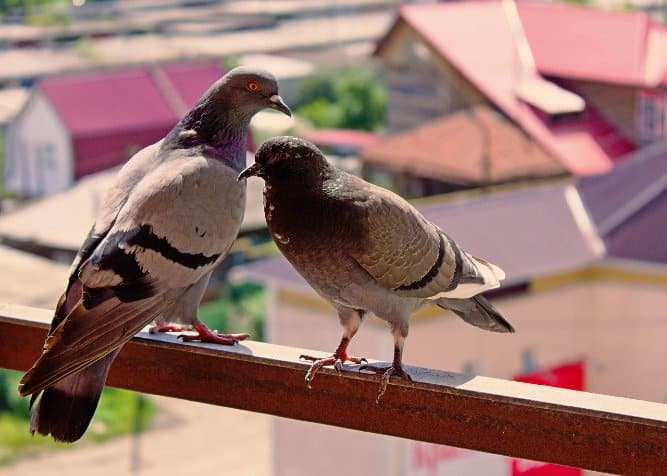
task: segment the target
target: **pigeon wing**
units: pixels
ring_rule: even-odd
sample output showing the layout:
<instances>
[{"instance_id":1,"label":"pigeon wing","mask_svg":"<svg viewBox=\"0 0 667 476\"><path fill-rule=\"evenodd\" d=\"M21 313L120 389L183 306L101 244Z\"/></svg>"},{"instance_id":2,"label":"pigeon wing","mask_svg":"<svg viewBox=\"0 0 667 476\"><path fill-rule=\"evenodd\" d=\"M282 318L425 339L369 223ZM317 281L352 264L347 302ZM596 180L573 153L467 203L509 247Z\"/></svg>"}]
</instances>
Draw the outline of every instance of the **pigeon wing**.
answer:
<instances>
[{"instance_id":1,"label":"pigeon wing","mask_svg":"<svg viewBox=\"0 0 667 476\"><path fill-rule=\"evenodd\" d=\"M397 195L378 187L371 186L369 197L364 203L366 220L365 243L352 252L354 259L384 287L396 293L407 297L424 298L452 297L459 298L469 297L485 290L497 287L504 274L498 267L471 255L461 248L449 237L436 226L428 221L409 203Z\"/></svg>"}]
</instances>

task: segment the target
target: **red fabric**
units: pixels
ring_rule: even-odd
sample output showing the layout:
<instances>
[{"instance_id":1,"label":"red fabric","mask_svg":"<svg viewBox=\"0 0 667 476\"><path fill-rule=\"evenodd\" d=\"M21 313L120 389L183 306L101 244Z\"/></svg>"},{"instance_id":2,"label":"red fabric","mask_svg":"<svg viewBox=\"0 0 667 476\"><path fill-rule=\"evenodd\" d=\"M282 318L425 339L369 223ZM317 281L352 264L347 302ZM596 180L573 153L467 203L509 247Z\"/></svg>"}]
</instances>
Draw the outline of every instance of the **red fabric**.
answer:
<instances>
[{"instance_id":1,"label":"red fabric","mask_svg":"<svg viewBox=\"0 0 667 476\"><path fill-rule=\"evenodd\" d=\"M546 463L535 462L526 460L519 460L513 459L511 462L511 476L581 476L583 473L581 469Z\"/></svg>"},{"instance_id":2,"label":"red fabric","mask_svg":"<svg viewBox=\"0 0 667 476\"><path fill-rule=\"evenodd\" d=\"M585 386L585 363L582 361L575 361L544 370L522 374L515 377L515 381L570 389L573 390L584 390ZM512 476L581 476L583 473L581 469L552 464L519 459L511 459L511 472Z\"/></svg>"},{"instance_id":3,"label":"red fabric","mask_svg":"<svg viewBox=\"0 0 667 476\"><path fill-rule=\"evenodd\" d=\"M580 361L564 364L544 370L519 375L514 378L515 381L570 389L575 390L584 390L585 386L585 367L584 362Z\"/></svg>"}]
</instances>

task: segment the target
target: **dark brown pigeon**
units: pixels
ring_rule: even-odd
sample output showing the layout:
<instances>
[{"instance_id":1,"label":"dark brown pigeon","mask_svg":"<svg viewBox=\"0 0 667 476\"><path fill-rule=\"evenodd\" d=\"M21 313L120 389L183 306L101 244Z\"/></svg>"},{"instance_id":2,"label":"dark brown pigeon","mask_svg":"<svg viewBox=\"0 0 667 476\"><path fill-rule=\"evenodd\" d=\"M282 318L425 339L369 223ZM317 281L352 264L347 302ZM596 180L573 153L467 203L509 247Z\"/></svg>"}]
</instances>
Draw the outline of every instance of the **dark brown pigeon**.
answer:
<instances>
[{"instance_id":1,"label":"dark brown pigeon","mask_svg":"<svg viewBox=\"0 0 667 476\"><path fill-rule=\"evenodd\" d=\"M309 385L318 369L326 365L334 365L338 370L346 361L360 363L364 360L348 356L346 350L366 312L372 312L390 324L394 342L394 357L392 366L361 366L367 370L383 375L378 401L384 392L391 375L410 380L401 363L403 344L408 332L408 318L424 304L431 303L454 312L469 324L494 332L515 332L512 327L480 293L499 286L505 275L500 268L463 250L448 235L424 218L414 207L397 195L332 166L314 145L304 140L291 137L276 137L262 144L256 154L256 162L239 174L239 180L255 175L265 180L264 199L267 224L275 242L283 254L314 289L336 308L343 328L342 340L332 356L324 359L302 356L313 362L305 378Z\"/></svg>"},{"instance_id":2,"label":"dark brown pigeon","mask_svg":"<svg viewBox=\"0 0 667 476\"><path fill-rule=\"evenodd\" d=\"M216 82L165 138L135 154L121 170L72 266L67 287L58 304L42 355L21 380L19 390L22 396L32 395L31 404L42 394L32 414L31 430L63 442L73 442L83 435L94 413L112 361L126 342L153 320L163 323L179 319L195 328L201 341L231 345L248 334L220 334L207 328L198 318L198 307L212 271L226 256L238 233L245 209L245 184L238 184L237 177L245 165L246 135L250 120L260 109L271 108L291 114L279 95L276 79L269 72L236 68Z\"/></svg>"}]
</instances>

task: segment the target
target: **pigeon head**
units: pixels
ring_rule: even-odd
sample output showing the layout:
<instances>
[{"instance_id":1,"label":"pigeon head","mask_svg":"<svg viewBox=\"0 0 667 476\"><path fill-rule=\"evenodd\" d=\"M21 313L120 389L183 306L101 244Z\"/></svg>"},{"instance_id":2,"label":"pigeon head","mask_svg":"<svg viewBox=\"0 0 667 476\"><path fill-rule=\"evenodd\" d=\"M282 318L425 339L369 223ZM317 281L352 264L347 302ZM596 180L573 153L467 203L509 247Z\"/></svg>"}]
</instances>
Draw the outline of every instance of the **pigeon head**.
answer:
<instances>
[{"instance_id":1,"label":"pigeon head","mask_svg":"<svg viewBox=\"0 0 667 476\"><path fill-rule=\"evenodd\" d=\"M274 109L291 116L290 110L278 93L278 82L272 74L263 70L240 67L233 69L213 84L202 96L197 103L184 117L174 131L174 135L178 141L184 141L188 145L194 136L197 142L203 142L217 146L225 144L241 145L245 144L245 135L250 121L255 114L263 109Z\"/></svg>"},{"instance_id":2,"label":"pigeon head","mask_svg":"<svg viewBox=\"0 0 667 476\"><path fill-rule=\"evenodd\" d=\"M260 146L255 155L255 162L240 173L238 180L246 179L251 176L258 176L269 182L292 180L303 182L322 176L323 172L329 170L331 166L317 147L310 142L299 138L287 136L270 138Z\"/></svg>"},{"instance_id":3,"label":"pigeon head","mask_svg":"<svg viewBox=\"0 0 667 476\"><path fill-rule=\"evenodd\" d=\"M267 71L242 67L238 67L231 70L210 88L203 99L209 96L212 101L219 101L229 108L230 107L240 115L249 118L261 110L268 108L280 111L291 117L291 112L280 96L278 90L278 83L275 77Z\"/></svg>"}]
</instances>

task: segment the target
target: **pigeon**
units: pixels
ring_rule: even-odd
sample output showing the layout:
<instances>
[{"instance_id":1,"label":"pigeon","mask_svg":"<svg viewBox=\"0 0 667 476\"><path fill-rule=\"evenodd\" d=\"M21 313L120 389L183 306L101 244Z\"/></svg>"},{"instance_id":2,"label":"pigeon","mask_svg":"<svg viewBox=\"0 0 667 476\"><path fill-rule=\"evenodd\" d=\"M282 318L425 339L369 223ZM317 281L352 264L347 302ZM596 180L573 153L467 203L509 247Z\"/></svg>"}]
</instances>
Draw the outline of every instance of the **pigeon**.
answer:
<instances>
[{"instance_id":1,"label":"pigeon","mask_svg":"<svg viewBox=\"0 0 667 476\"><path fill-rule=\"evenodd\" d=\"M472 255L457 245L455 241L400 196L332 166L313 143L294 137L276 137L263 143L256 152L255 162L239 174L239 181L255 175L265 180L264 211L269 230L279 250L317 293L336 309L344 333L339 345L331 356L323 359L307 356L301 358L312 362L305 379L309 387L317 371L325 365L333 365L339 371L346 362L361 364L360 370L382 375L377 401L383 396L391 376L412 380L402 366L402 353L411 314L428 302L452 311L469 324L493 332L514 332L513 328L480 292L499 287L505 275L499 267ZM389 323L394 343L393 363L389 366L373 365L347 354L347 347L368 311Z\"/></svg>"},{"instance_id":2,"label":"pigeon","mask_svg":"<svg viewBox=\"0 0 667 476\"><path fill-rule=\"evenodd\" d=\"M211 330L198 319L198 307L212 271L226 256L239 231L245 209L245 185L237 182L237 175L245 166L246 135L250 120L260 110L270 108L292 115L279 95L276 77L263 70L236 68L215 82L203 95L197 103L163 139L137 152L121 169L113 185L106 195L95 222L72 265L66 289L59 301L40 357L20 381L19 391L22 396L31 395L31 409L41 393L31 417L31 432L51 436L57 441L74 442L84 434L94 413L111 364L123 345L151 321L167 322L179 319L193 326L203 341L232 346L248 334L222 334Z\"/></svg>"}]
</instances>

